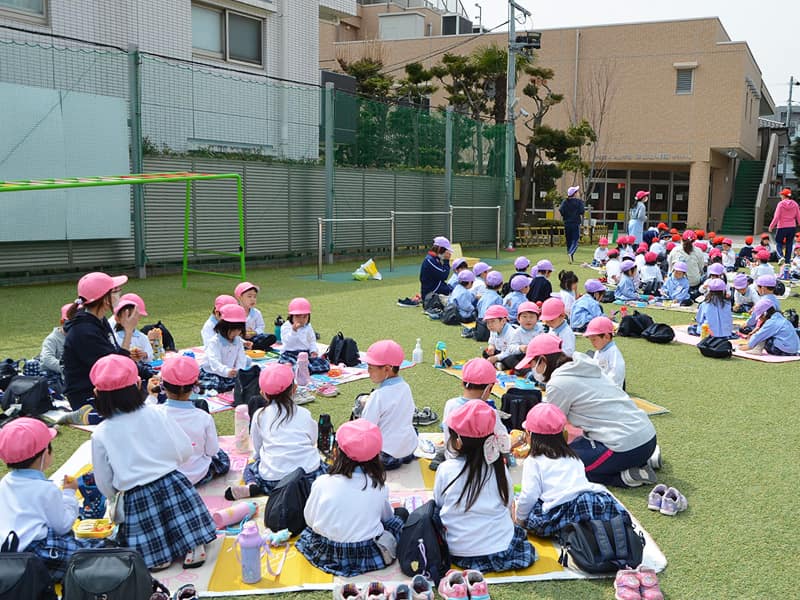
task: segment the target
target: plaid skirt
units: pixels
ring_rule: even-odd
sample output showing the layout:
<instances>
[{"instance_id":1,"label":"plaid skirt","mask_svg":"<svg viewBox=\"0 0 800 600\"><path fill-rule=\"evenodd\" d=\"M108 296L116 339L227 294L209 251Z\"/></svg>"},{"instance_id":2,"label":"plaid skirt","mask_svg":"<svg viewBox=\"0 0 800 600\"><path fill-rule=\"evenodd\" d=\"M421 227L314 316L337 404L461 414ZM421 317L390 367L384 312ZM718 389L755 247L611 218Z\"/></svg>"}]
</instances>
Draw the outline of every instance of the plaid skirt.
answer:
<instances>
[{"instance_id":1,"label":"plaid skirt","mask_svg":"<svg viewBox=\"0 0 800 600\"><path fill-rule=\"evenodd\" d=\"M556 506L545 513L542 510L542 503L540 499L533 507L528 517L526 524L527 529L539 537L552 537L568 524L592 520L600 520L607 521L617 516L621 516L630 524L630 516L621 504L607 492L592 492L588 491L580 494L572 500Z\"/></svg>"},{"instance_id":2,"label":"plaid skirt","mask_svg":"<svg viewBox=\"0 0 800 600\"><path fill-rule=\"evenodd\" d=\"M210 373L201 368L200 371L198 381L200 385L207 389L214 389L220 392L224 392L232 390L235 386L236 379L222 376Z\"/></svg>"},{"instance_id":3,"label":"plaid skirt","mask_svg":"<svg viewBox=\"0 0 800 600\"><path fill-rule=\"evenodd\" d=\"M296 543L296 548L313 565L326 572L345 577L353 577L368 572L382 569L387 566L379 548L373 539L357 542L335 542L316 533L310 528L306 526ZM404 524L403 520L399 516L394 516L383 523L385 530L390 532L398 541Z\"/></svg>"},{"instance_id":4,"label":"plaid skirt","mask_svg":"<svg viewBox=\"0 0 800 600\"><path fill-rule=\"evenodd\" d=\"M330 370L330 365L329 361L321 356L322 355L312 358L309 351L309 370L310 374L317 374L326 373ZM295 365L300 351L283 351L279 358L279 362Z\"/></svg>"},{"instance_id":5,"label":"plaid skirt","mask_svg":"<svg viewBox=\"0 0 800 600\"><path fill-rule=\"evenodd\" d=\"M209 543L216 539L216 527L206 506L197 492L186 477L176 470L157 480L127 491L124 495L124 505L125 521L120 524L117 540L120 545L136 549L141 553L148 568L178 559L201 544Z\"/></svg>"},{"instance_id":6,"label":"plaid skirt","mask_svg":"<svg viewBox=\"0 0 800 600\"><path fill-rule=\"evenodd\" d=\"M212 457L207 473L202 479L198 481L196 485L204 484L209 482L214 478L228 473L230 469L230 458L223 450L219 450L217 454Z\"/></svg>"},{"instance_id":7,"label":"plaid skirt","mask_svg":"<svg viewBox=\"0 0 800 600\"><path fill-rule=\"evenodd\" d=\"M253 463L248 463L243 472L243 479L246 485L254 484L259 486L264 495L269 495L281 480L266 480L262 478L259 473L259 469L260 459L256 459ZM308 479L309 483L313 483L318 477L327 473L327 464L320 462L320 466L315 471L306 474L306 479Z\"/></svg>"},{"instance_id":8,"label":"plaid skirt","mask_svg":"<svg viewBox=\"0 0 800 600\"><path fill-rule=\"evenodd\" d=\"M77 539L70 530L65 534L56 534L53 530L48 528L47 535L44 539L33 541L24 551L33 553L41 559L44 563L54 581L60 581L64 577L69 560L74 552L80 549L101 547L105 545L105 539Z\"/></svg>"},{"instance_id":9,"label":"plaid skirt","mask_svg":"<svg viewBox=\"0 0 800 600\"><path fill-rule=\"evenodd\" d=\"M536 550L527 540L527 532L522 527L515 525L513 536L508 548L500 552L484 556L462 557L451 555L451 561L460 568L478 570L484 573L491 572L499 572L529 567L537 559Z\"/></svg>"}]
</instances>

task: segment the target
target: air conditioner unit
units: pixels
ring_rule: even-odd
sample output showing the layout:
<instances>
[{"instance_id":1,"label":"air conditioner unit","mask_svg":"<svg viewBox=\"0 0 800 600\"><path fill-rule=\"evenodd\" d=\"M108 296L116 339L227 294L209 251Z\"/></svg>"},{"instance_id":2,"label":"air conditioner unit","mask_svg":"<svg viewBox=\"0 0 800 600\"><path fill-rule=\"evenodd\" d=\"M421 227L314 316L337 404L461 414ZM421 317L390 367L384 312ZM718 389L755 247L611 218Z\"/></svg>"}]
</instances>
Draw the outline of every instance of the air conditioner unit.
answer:
<instances>
[{"instance_id":1,"label":"air conditioner unit","mask_svg":"<svg viewBox=\"0 0 800 600\"><path fill-rule=\"evenodd\" d=\"M473 26L472 21L458 14L447 14L442 16L442 35L455 35L473 33Z\"/></svg>"}]
</instances>

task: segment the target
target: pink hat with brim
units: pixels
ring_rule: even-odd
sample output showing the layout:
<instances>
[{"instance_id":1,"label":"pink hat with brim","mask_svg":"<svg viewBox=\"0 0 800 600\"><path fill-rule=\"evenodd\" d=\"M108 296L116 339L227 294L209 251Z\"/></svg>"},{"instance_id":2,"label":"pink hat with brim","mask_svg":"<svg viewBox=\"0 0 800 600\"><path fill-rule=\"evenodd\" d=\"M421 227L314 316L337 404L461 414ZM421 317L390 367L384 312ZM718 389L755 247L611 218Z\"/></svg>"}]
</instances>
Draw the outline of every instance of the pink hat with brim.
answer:
<instances>
[{"instance_id":1,"label":"pink hat with brim","mask_svg":"<svg viewBox=\"0 0 800 600\"><path fill-rule=\"evenodd\" d=\"M462 382L479 385L487 385L496 383L496 376L497 372L495 366L487 360L483 358L474 358L465 363L462 369Z\"/></svg>"},{"instance_id":2,"label":"pink hat with brim","mask_svg":"<svg viewBox=\"0 0 800 600\"><path fill-rule=\"evenodd\" d=\"M246 323L247 315L244 308L237 304L228 304L220 308L221 321L222 320L228 323Z\"/></svg>"},{"instance_id":3,"label":"pink hat with brim","mask_svg":"<svg viewBox=\"0 0 800 600\"><path fill-rule=\"evenodd\" d=\"M599 280L595 279L587 279L584 285L586 293L594 293L601 292L605 290L605 286Z\"/></svg>"},{"instance_id":4,"label":"pink hat with brim","mask_svg":"<svg viewBox=\"0 0 800 600\"><path fill-rule=\"evenodd\" d=\"M510 282L510 286L512 290L516 291L520 291L526 287L530 286L533 280L534 279L524 275L520 275L513 278Z\"/></svg>"},{"instance_id":5,"label":"pink hat with brim","mask_svg":"<svg viewBox=\"0 0 800 600\"><path fill-rule=\"evenodd\" d=\"M433 239L433 245L445 250L452 252L452 247L450 241L446 237L442 236L438 236Z\"/></svg>"},{"instance_id":6,"label":"pink hat with brim","mask_svg":"<svg viewBox=\"0 0 800 600\"><path fill-rule=\"evenodd\" d=\"M113 391L123 389L135 385L139 382L138 368L135 362L126 356L118 354L111 354L103 357L96 361L92 367L89 374L90 379L95 388L99 391Z\"/></svg>"},{"instance_id":7,"label":"pink hat with brim","mask_svg":"<svg viewBox=\"0 0 800 600\"><path fill-rule=\"evenodd\" d=\"M596 316L588 324L583 336L586 337L593 335L614 334L614 325L610 318L603 316Z\"/></svg>"},{"instance_id":8,"label":"pink hat with brim","mask_svg":"<svg viewBox=\"0 0 800 600\"><path fill-rule=\"evenodd\" d=\"M372 460L379 454L382 448L382 437L380 429L374 424L362 418L343 423L336 432L336 440L339 450L352 460L360 463Z\"/></svg>"},{"instance_id":9,"label":"pink hat with brim","mask_svg":"<svg viewBox=\"0 0 800 600\"><path fill-rule=\"evenodd\" d=\"M484 321L489 319L504 318L508 318L509 314L507 309L501 305L492 305L485 311L484 316Z\"/></svg>"},{"instance_id":10,"label":"pink hat with brim","mask_svg":"<svg viewBox=\"0 0 800 600\"><path fill-rule=\"evenodd\" d=\"M531 433L543 435L552 435L561 434L566 426L567 422L566 417L561 409L555 405L545 402L540 402L528 411L524 424L525 429Z\"/></svg>"},{"instance_id":11,"label":"pink hat with brim","mask_svg":"<svg viewBox=\"0 0 800 600\"><path fill-rule=\"evenodd\" d=\"M68 316L68 312L72 306L72 302L67 304L63 305L60 310L61 319L62 321L66 321Z\"/></svg>"},{"instance_id":12,"label":"pink hat with brim","mask_svg":"<svg viewBox=\"0 0 800 600\"><path fill-rule=\"evenodd\" d=\"M476 277L490 270L491 266L484 262L477 262L474 266L472 270Z\"/></svg>"},{"instance_id":13,"label":"pink hat with brim","mask_svg":"<svg viewBox=\"0 0 800 600\"><path fill-rule=\"evenodd\" d=\"M641 190L636 192L635 196L636 200L640 200L649 196L650 192L648 191Z\"/></svg>"},{"instance_id":14,"label":"pink hat with brim","mask_svg":"<svg viewBox=\"0 0 800 600\"><path fill-rule=\"evenodd\" d=\"M237 299L230 295L224 294L216 297L214 304L215 310L220 311L223 306L231 304L237 304Z\"/></svg>"},{"instance_id":15,"label":"pink hat with brim","mask_svg":"<svg viewBox=\"0 0 800 600\"><path fill-rule=\"evenodd\" d=\"M497 420L497 414L495 410L485 402L479 399L475 399L467 402L452 412L447 418L446 425L460 436L471 438L483 438L488 436L493 433Z\"/></svg>"},{"instance_id":16,"label":"pink hat with brim","mask_svg":"<svg viewBox=\"0 0 800 600\"><path fill-rule=\"evenodd\" d=\"M125 284L128 279L126 275L117 276L113 277L102 272L93 272L85 275L79 280L77 287L78 296L83 299L85 303L90 303L100 299L112 290Z\"/></svg>"},{"instance_id":17,"label":"pink hat with brim","mask_svg":"<svg viewBox=\"0 0 800 600\"><path fill-rule=\"evenodd\" d=\"M515 369L521 369L527 367L532 361L540 356L559 353L561 352L562 344L561 338L551 333L537 335L527 346L525 356L515 367Z\"/></svg>"},{"instance_id":18,"label":"pink hat with brim","mask_svg":"<svg viewBox=\"0 0 800 600\"><path fill-rule=\"evenodd\" d=\"M57 431L48 427L43 421L29 417L20 417L9 422L0 429L0 459L7 464L13 464L22 462L32 458L47 448L53 438L57 435Z\"/></svg>"},{"instance_id":19,"label":"pink hat with brim","mask_svg":"<svg viewBox=\"0 0 800 600\"><path fill-rule=\"evenodd\" d=\"M532 312L540 316L541 311L539 307L536 303L529 301L524 301L518 306L517 310L517 314L519 315L526 312Z\"/></svg>"},{"instance_id":20,"label":"pink hat with brim","mask_svg":"<svg viewBox=\"0 0 800 600\"><path fill-rule=\"evenodd\" d=\"M291 365L287 363L268 363L261 371L259 377L259 387L262 392L269 396L275 396L287 389L294 383L294 373Z\"/></svg>"},{"instance_id":21,"label":"pink hat with brim","mask_svg":"<svg viewBox=\"0 0 800 600\"><path fill-rule=\"evenodd\" d=\"M604 237L602 237L598 240L598 244L601 246L606 246L610 243L609 242L608 238Z\"/></svg>"},{"instance_id":22,"label":"pink hat with brim","mask_svg":"<svg viewBox=\"0 0 800 600\"><path fill-rule=\"evenodd\" d=\"M124 308L128 306L135 306L139 314L143 316L147 316L145 304L142 298L138 295L134 293L130 293L122 295L114 308L114 313L117 314Z\"/></svg>"},{"instance_id":23,"label":"pink hat with brim","mask_svg":"<svg viewBox=\"0 0 800 600\"><path fill-rule=\"evenodd\" d=\"M486 277L486 285L493 287L497 287L503 283L503 278L502 273L493 270L488 273Z\"/></svg>"},{"instance_id":24,"label":"pink hat with brim","mask_svg":"<svg viewBox=\"0 0 800 600\"><path fill-rule=\"evenodd\" d=\"M161 376L162 380L168 383L179 386L186 386L195 384L199 377L199 366L196 360L192 357L184 355L176 355L168 357L164 361L161 370Z\"/></svg>"},{"instance_id":25,"label":"pink hat with brim","mask_svg":"<svg viewBox=\"0 0 800 600\"><path fill-rule=\"evenodd\" d=\"M234 292L234 294L237 299L240 298L243 294L251 289L255 289L257 293L260 292L260 287L250 282L243 282L236 285Z\"/></svg>"},{"instance_id":26,"label":"pink hat with brim","mask_svg":"<svg viewBox=\"0 0 800 600\"><path fill-rule=\"evenodd\" d=\"M400 367L404 359L404 352L401 346L396 342L392 340L381 340L372 344L367 350L365 357L365 361L368 365L379 366L387 365Z\"/></svg>"},{"instance_id":27,"label":"pink hat with brim","mask_svg":"<svg viewBox=\"0 0 800 600\"><path fill-rule=\"evenodd\" d=\"M288 307L288 315L294 315L311 314L311 305L310 301L305 298L299 297L301 298L295 298L290 301Z\"/></svg>"},{"instance_id":28,"label":"pink hat with brim","mask_svg":"<svg viewBox=\"0 0 800 600\"><path fill-rule=\"evenodd\" d=\"M682 238L684 240L689 241L689 240L693 241L697 239L697 234L692 230L687 230L683 233Z\"/></svg>"},{"instance_id":29,"label":"pink hat with brim","mask_svg":"<svg viewBox=\"0 0 800 600\"><path fill-rule=\"evenodd\" d=\"M565 305L562 299L554 296L544 301L541 308L541 317L543 321L553 320L565 314Z\"/></svg>"}]
</instances>

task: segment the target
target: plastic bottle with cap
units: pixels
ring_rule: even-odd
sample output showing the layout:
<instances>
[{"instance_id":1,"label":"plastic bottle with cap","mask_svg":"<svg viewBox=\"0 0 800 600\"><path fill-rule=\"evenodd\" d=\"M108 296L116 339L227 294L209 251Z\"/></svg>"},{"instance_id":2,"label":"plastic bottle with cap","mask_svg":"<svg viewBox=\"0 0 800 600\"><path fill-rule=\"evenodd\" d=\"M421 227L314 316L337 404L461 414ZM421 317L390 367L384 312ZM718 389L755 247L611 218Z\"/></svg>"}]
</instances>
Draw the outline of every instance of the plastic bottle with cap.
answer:
<instances>
[{"instance_id":1,"label":"plastic bottle with cap","mask_svg":"<svg viewBox=\"0 0 800 600\"><path fill-rule=\"evenodd\" d=\"M300 352L297 357L295 376L295 381L298 386L306 386L310 383L309 360L307 352Z\"/></svg>"},{"instance_id":2,"label":"plastic bottle with cap","mask_svg":"<svg viewBox=\"0 0 800 600\"><path fill-rule=\"evenodd\" d=\"M262 576L261 569L261 560L266 550L266 543L259 533L257 524L251 520L246 523L241 532L237 537L234 548L236 556L241 565L241 578L243 582L249 584L256 583L261 580Z\"/></svg>"},{"instance_id":3,"label":"plastic bottle with cap","mask_svg":"<svg viewBox=\"0 0 800 600\"><path fill-rule=\"evenodd\" d=\"M412 359L413 363L417 364L421 364L423 361L423 351L421 345L421 338L417 338L415 347L412 353Z\"/></svg>"},{"instance_id":4,"label":"plastic bottle with cap","mask_svg":"<svg viewBox=\"0 0 800 600\"><path fill-rule=\"evenodd\" d=\"M707 323L703 323L701 327L701 339L704 339L712 335L710 327Z\"/></svg>"},{"instance_id":5,"label":"plastic bottle with cap","mask_svg":"<svg viewBox=\"0 0 800 600\"><path fill-rule=\"evenodd\" d=\"M282 341L281 340L281 328L284 322L281 315L278 315L274 322L274 334L278 342Z\"/></svg>"}]
</instances>

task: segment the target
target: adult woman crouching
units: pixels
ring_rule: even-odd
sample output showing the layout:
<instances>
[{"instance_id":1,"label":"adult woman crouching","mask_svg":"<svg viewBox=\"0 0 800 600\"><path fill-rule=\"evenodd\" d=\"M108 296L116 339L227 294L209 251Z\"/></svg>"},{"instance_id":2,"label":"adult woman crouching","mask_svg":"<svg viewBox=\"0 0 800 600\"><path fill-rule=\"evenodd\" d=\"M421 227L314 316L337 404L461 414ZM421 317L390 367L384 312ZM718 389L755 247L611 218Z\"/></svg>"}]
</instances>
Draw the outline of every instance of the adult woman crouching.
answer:
<instances>
[{"instance_id":1,"label":"adult woman crouching","mask_svg":"<svg viewBox=\"0 0 800 600\"><path fill-rule=\"evenodd\" d=\"M543 334L536 337L528 344L525 357L515 368L520 369L530 366L533 377L546 384L546 401L559 407L565 414L571 424L583 430L583 436L574 440L570 446L584 462L587 478L593 482L622 487L633 487L656 483L654 468L660 468L660 453L657 449L656 431L646 413L637 407L628 395L608 377L604 375L598 363L583 353L575 352L571 358L562 352L560 338L552 334Z\"/></svg>"}]
</instances>

